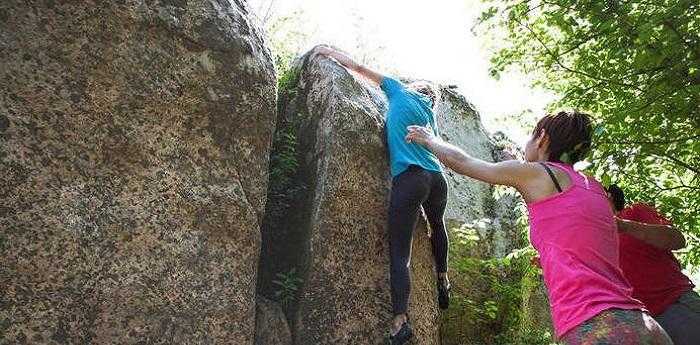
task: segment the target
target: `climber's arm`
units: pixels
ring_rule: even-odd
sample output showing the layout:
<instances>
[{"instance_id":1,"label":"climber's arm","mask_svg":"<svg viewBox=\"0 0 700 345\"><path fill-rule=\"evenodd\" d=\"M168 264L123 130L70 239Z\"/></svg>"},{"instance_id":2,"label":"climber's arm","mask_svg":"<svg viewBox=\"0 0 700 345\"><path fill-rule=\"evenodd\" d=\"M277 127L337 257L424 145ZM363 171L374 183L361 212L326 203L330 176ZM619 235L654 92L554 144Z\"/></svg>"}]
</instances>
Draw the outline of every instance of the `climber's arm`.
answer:
<instances>
[{"instance_id":1,"label":"climber's arm","mask_svg":"<svg viewBox=\"0 0 700 345\"><path fill-rule=\"evenodd\" d=\"M329 47L322 46L317 48L317 52L325 56L330 57L338 61L342 65L347 68L369 79L377 84L381 84L384 77L383 75L363 65L356 62L351 58L345 54Z\"/></svg>"},{"instance_id":2,"label":"climber's arm","mask_svg":"<svg viewBox=\"0 0 700 345\"><path fill-rule=\"evenodd\" d=\"M409 126L406 138L407 142L414 142L423 145L435 154L440 161L446 166L456 172L491 184L497 184L511 186L515 187L520 190L523 184L537 177L536 170L528 164L515 160L511 160L493 163L474 158L455 146L443 141L432 133L429 129L419 126Z\"/></svg>"}]
</instances>

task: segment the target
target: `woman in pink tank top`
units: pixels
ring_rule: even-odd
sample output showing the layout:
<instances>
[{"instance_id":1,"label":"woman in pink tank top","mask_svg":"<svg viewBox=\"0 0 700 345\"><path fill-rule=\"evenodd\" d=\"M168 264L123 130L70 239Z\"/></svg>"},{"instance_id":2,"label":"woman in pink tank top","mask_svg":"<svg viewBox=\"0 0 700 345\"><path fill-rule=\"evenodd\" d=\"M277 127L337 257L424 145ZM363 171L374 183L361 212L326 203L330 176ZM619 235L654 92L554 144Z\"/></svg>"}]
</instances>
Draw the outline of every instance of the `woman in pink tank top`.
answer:
<instances>
[{"instance_id":1,"label":"woman in pink tank top","mask_svg":"<svg viewBox=\"0 0 700 345\"><path fill-rule=\"evenodd\" d=\"M456 172L489 183L515 187L524 198L529 212L531 242L539 254L545 282L547 287L556 335L568 345L591 344L633 344L668 345L673 344L665 332L647 313L642 303L631 297L631 287L623 275L619 264L617 228L613 212L603 188L597 180L574 170L571 164L583 158L590 148L592 127L589 115L571 110L548 115L539 121L525 149L526 162L513 160L493 163L471 157L458 148L441 140L426 127L410 126L406 140L423 145L435 153L442 163Z\"/></svg>"}]
</instances>

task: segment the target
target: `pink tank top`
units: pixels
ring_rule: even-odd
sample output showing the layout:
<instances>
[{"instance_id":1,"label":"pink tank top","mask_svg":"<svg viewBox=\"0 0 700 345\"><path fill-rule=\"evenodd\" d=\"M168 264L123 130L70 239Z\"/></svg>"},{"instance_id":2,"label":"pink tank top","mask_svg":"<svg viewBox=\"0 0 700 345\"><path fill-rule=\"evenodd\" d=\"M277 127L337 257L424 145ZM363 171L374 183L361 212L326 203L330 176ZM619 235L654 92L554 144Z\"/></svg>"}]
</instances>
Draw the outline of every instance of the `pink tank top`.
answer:
<instances>
[{"instance_id":1,"label":"pink tank top","mask_svg":"<svg viewBox=\"0 0 700 345\"><path fill-rule=\"evenodd\" d=\"M632 297L632 288L624 277L619 264L619 242L617 228L613 213L605 192L601 185L594 179L575 171L570 165L550 163L548 165L557 167L566 172L572 181L572 185L564 191L528 205L531 242L540 255L540 262L548 292L553 321L557 337L561 337L568 331L605 310L612 308L645 310L643 304Z\"/></svg>"}]
</instances>

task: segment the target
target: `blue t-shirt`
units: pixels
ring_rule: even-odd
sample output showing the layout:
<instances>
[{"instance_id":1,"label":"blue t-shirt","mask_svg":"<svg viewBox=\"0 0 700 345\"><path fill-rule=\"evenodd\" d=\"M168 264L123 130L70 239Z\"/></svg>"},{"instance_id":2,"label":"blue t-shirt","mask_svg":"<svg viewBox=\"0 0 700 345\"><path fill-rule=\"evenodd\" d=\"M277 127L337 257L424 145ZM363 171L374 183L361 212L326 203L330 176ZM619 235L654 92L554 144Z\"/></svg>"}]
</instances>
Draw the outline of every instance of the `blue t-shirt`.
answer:
<instances>
[{"instance_id":1,"label":"blue t-shirt","mask_svg":"<svg viewBox=\"0 0 700 345\"><path fill-rule=\"evenodd\" d=\"M392 176L396 176L407 169L409 165L417 165L429 171L442 172L442 168L436 156L423 146L415 143L406 143L405 138L408 132L407 127L411 125L431 126L436 136L438 134L430 99L415 91L407 89L400 81L385 76L380 86L387 96L389 102L386 120L386 131Z\"/></svg>"}]
</instances>

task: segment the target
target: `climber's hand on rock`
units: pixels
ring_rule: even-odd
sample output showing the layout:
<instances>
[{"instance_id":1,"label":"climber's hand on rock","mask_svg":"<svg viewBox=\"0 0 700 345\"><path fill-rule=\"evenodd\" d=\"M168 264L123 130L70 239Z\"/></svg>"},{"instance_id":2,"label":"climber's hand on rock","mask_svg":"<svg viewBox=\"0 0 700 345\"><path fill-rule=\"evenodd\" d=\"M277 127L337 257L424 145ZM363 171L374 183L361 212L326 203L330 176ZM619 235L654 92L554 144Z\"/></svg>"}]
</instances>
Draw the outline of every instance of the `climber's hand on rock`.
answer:
<instances>
[{"instance_id":1,"label":"climber's hand on rock","mask_svg":"<svg viewBox=\"0 0 700 345\"><path fill-rule=\"evenodd\" d=\"M419 126L412 125L407 127L408 133L405 138L406 142L411 143L415 143L426 146L431 142L437 140L437 138L431 129L427 127Z\"/></svg>"},{"instance_id":2,"label":"climber's hand on rock","mask_svg":"<svg viewBox=\"0 0 700 345\"><path fill-rule=\"evenodd\" d=\"M337 61L342 65L348 68L357 72L361 72L362 66L355 62L354 60L344 53L329 47L321 46L316 48L317 52L322 55L331 58L335 59Z\"/></svg>"},{"instance_id":3,"label":"climber's hand on rock","mask_svg":"<svg viewBox=\"0 0 700 345\"><path fill-rule=\"evenodd\" d=\"M317 53L324 56L331 56L331 55L334 51L332 48L324 46L320 46L316 48L316 53Z\"/></svg>"},{"instance_id":4,"label":"climber's hand on rock","mask_svg":"<svg viewBox=\"0 0 700 345\"><path fill-rule=\"evenodd\" d=\"M368 67L358 63L345 53L331 47L323 46L319 46L314 49L316 53L326 57L335 59L339 63L346 68L361 75L366 78L379 85L381 84L384 77L382 74Z\"/></svg>"}]
</instances>

